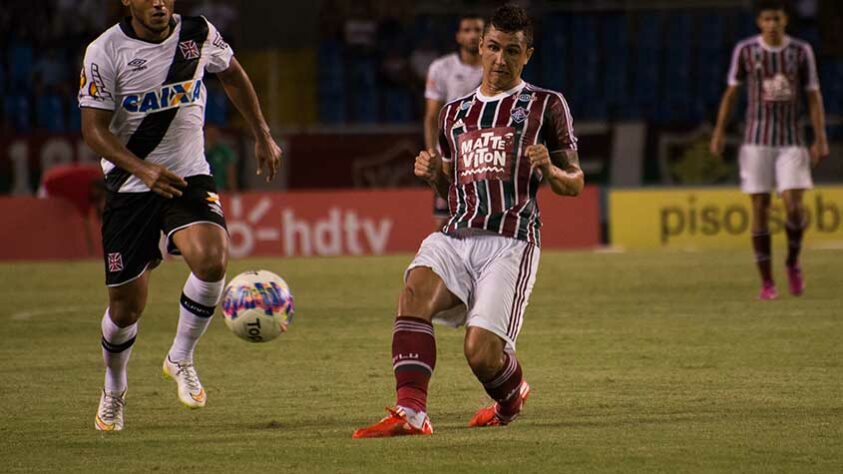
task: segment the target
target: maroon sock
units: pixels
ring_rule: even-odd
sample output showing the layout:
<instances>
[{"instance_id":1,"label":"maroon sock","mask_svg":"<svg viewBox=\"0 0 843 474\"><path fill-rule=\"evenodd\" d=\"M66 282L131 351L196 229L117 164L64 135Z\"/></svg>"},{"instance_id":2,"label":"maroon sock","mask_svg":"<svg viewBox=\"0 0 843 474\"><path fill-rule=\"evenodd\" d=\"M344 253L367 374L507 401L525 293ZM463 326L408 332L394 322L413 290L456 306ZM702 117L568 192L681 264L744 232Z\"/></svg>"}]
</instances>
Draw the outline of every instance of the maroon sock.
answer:
<instances>
[{"instance_id":1,"label":"maroon sock","mask_svg":"<svg viewBox=\"0 0 843 474\"><path fill-rule=\"evenodd\" d=\"M788 221L785 227L788 241L788 253L786 263L788 267L793 267L797 265L802 243L803 236L805 227L804 223L793 223Z\"/></svg>"},{"instance_id":2,"label":"maroon sock","mask_svg":"<svg viewBox=\"0 0 843 474\"><path fill-rule=\"evenodd\" d=\"M505 353L503 368L489 381L483 383L484 388L491 398L495 400L500 406L500 414L504 416L511 416L515 415L519 412L521 407L520 386L522 382L522 369L517 359L514 354Z\"/></svg>"},{"instance_id":3,"label":"maroon sock","mask_svg":"<svg viewBox=\"0 0 843 474\"><path fill-rule=\"evenodd\" d=\"M768 231L764 231L753 233L752 237L752 241L756 259L756 263L758 267L760 274L764 283L772 283L771 256L771 237Z\"/></svg>"},{"instance_id":4,"label":"maroon sock","mask_svg":"<svg viewBox=\"0 0 843 474\"><path fill-rule=\"evenodd\" d=\"M397 405L420 412L426 411L426 405L428 385L434 369L436 360L436 347L433 328L430 322L419 318L404 316L399 316L395 320L392 345L393 367L396 380L397 400Z\"/></svg>"}]
</instances>

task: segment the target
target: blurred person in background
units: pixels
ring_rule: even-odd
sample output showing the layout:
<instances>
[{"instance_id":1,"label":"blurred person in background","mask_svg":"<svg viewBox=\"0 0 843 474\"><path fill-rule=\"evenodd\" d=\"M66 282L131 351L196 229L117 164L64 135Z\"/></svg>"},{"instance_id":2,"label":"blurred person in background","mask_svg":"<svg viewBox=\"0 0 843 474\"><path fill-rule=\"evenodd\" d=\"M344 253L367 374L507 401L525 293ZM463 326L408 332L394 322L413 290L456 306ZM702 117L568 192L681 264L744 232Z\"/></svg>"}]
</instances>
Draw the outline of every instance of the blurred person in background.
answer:
<instances>
[{"instance_id":1,"label":"blurred person in background","mask_svg":"<svg viewBox=\"0 0 843 474\"><path fill-rule=\"evenodd\" d=\"M424 125L425 149L436 149L437 143L439 114L444 104L471 93L480 85L483 73L479 49L479 45L484 26L484 19L476 14L464 14L459 18L457 31L455 37L459 49L432 62L428 70L425 92L425 104ZM449 215L448 201L434 192L434 207L433 214L436 228L442 228Z\"/></svg>"},{"instance_id":2,"label":"blurred person in background","mask_svg":"<svg viewBox=\"0 0 843 474\"><path fill-rule=\"evenodd\" d=\"M757 5L756 23L761 33L738 43L734 50L728 75L728 87L723 96L710 146L712 154L719 155L723 152L725 129L741 85L746 81L748 97L744 141L739 154L741 190L750 196L752 207L752 243L762 284L759 296L760 300L772 300L778 297L772 272L769 221L772 190L778 191L785 205L788 248L786 266L790 293L798 297L804 292L805 281L799 258L807 217L803 201L804 191L813 187L811 168L830 154L826 136L824 108L813 50L808 43L785 34L789 19L784 0L760 0ZM799 124L803 91L807 98L808 112L814 133L814 141L809 150Z\"/></svg>"},{"instance_id":3,"label":"blurred person in background","mask_svg":"<svg viewBox=\"0 0 843 474\"><path fill-rule=\"evenodd\" d=\"M205 157L210 167L211 173L214 179L217 189L221 191L235 191L238 189L237 182L237 156L235 152L223 139L222 133L219 127L213 124L208 124L205 129Z\"/></svg>"}]
</instances>

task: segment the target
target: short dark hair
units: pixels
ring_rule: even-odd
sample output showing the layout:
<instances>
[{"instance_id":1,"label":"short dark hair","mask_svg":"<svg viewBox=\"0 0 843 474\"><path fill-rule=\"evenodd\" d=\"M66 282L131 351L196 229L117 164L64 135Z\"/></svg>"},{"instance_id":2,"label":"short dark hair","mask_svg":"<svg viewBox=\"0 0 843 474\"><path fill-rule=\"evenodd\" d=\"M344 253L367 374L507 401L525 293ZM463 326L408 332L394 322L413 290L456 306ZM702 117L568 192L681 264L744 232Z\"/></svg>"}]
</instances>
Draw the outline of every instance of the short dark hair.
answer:
<instances>
[{"instance_id":1,"label":"short dark hair","mask_svg":"<svg viewBox=\"0 0 843 474\"><path fill-rule=\"evenodd\" d=\"M533 45L533 24L531 19L525 9L515 5L507 4L496 9L490 19L485 23L484 30L484 34L489 31L490 26L494 26L497 30L509 33L523 32L526 43L529 48Z\"/></svg>"},{"instance_id":2,"label":"short dark hair","mask_svg":"<svg viewBox=\"0 0 843 474\"><path fill-rule=\"evenodd\" d=\"M789 13L788 8L788 3L784 0L757 0L755 7L755 11L756 15L760 15L764 11L783 11L787 14Z\"/></svg>"}]
</instances>

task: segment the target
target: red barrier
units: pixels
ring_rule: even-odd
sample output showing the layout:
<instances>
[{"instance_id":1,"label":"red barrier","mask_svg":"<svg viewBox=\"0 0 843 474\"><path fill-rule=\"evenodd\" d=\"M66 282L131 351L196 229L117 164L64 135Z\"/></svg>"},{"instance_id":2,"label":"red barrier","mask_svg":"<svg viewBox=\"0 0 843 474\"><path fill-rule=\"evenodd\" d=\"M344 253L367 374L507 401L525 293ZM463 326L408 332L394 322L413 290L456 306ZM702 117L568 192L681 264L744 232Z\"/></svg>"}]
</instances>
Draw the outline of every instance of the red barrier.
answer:
<instances>
[{"instance_id":1,"label":"red barrier","mask_svg":"<svg viewBox=\"0 0 843 474\"><path fill-rule=\"evenodd\" d=\"M374 255L399 252L415 252L421 240L432 231L432 192L422 189L405 190L368 190L333 192L243 193L222 198L231 237L231 255L236 258L251 256L307 256ZM101 253L99 230L95 223L88 223L69 202L61 199L0 198L0 212L4 217L4 224L0 233L0 259L67 259L97 256ZM599 244L599 189L588 188L576 199L555 197L549 189L540 190L539 200L544 226L542 230L543 247L549 249L594 247Z\"/></svg>"},{"instance_id":2,"label":"red barrier","mask_svg":"<svg viewBox=\"0 0 843 474\"><path fill-rule=\"evenodd\" d=\"M0 260L35 260L91 258L102 254L99 223L85 220L70 200L58 198L41 199L25 197L0 198L0 214L3 218L3 223L0 227Z\"/></svg>"}]
</instances>

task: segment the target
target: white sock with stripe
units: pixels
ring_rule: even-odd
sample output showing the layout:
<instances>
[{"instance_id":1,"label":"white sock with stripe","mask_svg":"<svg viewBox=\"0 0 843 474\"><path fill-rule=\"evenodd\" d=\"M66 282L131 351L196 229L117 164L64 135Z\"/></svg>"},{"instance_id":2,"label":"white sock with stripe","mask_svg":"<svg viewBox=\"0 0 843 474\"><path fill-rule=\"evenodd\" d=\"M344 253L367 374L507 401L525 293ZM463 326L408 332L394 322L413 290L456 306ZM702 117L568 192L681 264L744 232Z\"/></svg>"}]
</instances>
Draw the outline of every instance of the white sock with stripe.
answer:
<instances>
[{"instance_id":1,"label":"white sock with stripe","mask_svg":"<svg viewBox=\"0 0 843 474\"><path fill-rule=\"evenodd\" d=\"M194 349L210 323L216 306L219 302L222 295L225 279L214 282L204 282L191 273L184 286L180 301L180 313L177 332L172 346L168 354L171 361L193 360Z\"/></svg>"},{"instance_id":2,"label":"white sock with stripe","mask_svg":"<svg viewBox=\"0 0 843 474\"><path fill-rule=\"evenodd\" d=\"M138 330L138 322L123 328L118 326L113 322L107 309L101 321L102 335L102 352L105 365L105 391L121 393L127 389L127 367Z\"/></svg>"}]
</instances>

